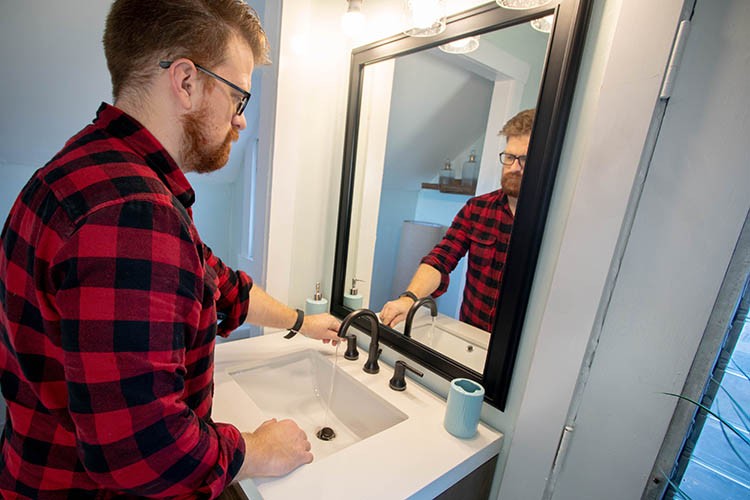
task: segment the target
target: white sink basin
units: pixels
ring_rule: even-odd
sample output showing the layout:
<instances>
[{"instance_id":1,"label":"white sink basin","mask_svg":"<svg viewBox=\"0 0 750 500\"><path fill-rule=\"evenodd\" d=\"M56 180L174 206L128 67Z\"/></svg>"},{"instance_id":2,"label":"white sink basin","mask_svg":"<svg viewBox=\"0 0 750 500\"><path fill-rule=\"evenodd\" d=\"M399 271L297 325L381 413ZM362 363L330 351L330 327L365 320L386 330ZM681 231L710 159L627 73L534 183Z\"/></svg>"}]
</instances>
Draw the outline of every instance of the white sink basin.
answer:
<instances>
[{"instance_id":1,"label":"white sink basin","mask_svg":"<svg viewBox=\"0 0 750 500\"><path fill-rule=\"evenodd\" d=\"M407 419L407 415L376 394L315 350L307 349L301 351L274 357L250 364L232 367L227 371L231 378L252 400L260 411L268 418L292 418L306 432L311 443L314 456L318 460L391 427ZM331 440L324 441L316 437L317 432L324 426L332 428L337 436ZM340 363L352 363L340 357Z\"/></svg>"},{"instance_id":2,"label":"white sink basin","mask_svg":"<svg viewBox=\"0 0 750 500\"><path fill-rule=\"evenodd\" d=\"M300 336L290 340L284 339L285 330L253 338L225 343L216 347L214 382L215 388L212 416L214 421L231 423L241 431L254 431L265 419L292 417L306 430L313 448L314 460L281 477L246 479L239 484L250 499L281 500L301 498L313 500L381 500L386 490L389 498L434 498L499 452L503 435L480 423L477 435L473 439L461 440L448 433L443 426L448 382L444 381L445 392L441 395L434 394L415 380L409 379L405 392L397 392L389 388L389 380L394 373L389 361L398 355L385 346L379 374L367 374L362 370L364 359L353 361L343 359L342 349ZM330 376L334 369L337 351L338 357L335 382L328 425L334 428L339 437L327 442L318 440L315 435L325 418ZM378 477L378 487L362 488Z\"/></svg>"},{"instance_id":3,"label":"white sink basin","mask_svg":"<svg viewBox=\"0 0 750 500\"><path fill-rule=\"evenodd\" d=\"M487 352L486 347L479 342L474 342L437 322L430 322L414 325L411 330L411 337L422 344L446 355L480 373L483 373ZM483 338L490 335L482 331Z\"/></svg>"}]
</instances>

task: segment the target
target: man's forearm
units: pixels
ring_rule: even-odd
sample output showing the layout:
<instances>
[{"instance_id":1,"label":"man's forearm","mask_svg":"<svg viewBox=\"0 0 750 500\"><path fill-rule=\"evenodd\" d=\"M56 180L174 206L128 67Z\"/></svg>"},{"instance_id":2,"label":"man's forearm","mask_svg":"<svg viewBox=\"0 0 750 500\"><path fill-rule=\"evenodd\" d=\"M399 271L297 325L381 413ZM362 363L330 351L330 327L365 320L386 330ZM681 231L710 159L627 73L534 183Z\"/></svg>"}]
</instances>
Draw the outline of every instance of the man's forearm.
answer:
<instances>
[{"instance_id":1,"label":"man's forearm","mask_svg":"<svg viewBox=\"0 0 750 500\"><path fill-rule=\"evenodd\" d=\"M441 274L438 270L427 264L420 264L411 281L406 290L413 293L419 298L427 296L433 293L439 286L441 282Z\"/></svg>"},{"instance_id":2,"label":"man's forearm","mask_svg":"<svg viewBox=\"0 0 750 500\"><path fill-rule=\"evenodd\" d=\"M248 309L247 322L258 325L263 326L279 328L290 328L295 324L297 317L297 311L275 299L264 291L256 283L250 291L249 305Z\"/></svg>"}]
</instances>

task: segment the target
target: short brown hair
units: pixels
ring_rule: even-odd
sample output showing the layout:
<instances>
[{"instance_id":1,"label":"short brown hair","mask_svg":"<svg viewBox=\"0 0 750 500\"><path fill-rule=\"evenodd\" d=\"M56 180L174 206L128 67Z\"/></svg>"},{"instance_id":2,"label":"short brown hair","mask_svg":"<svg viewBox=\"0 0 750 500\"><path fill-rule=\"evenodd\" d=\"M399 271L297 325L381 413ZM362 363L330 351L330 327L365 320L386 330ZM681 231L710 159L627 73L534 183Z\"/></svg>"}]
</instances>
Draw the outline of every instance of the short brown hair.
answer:
<instances>
[{"instance_id":1,"label":"short brown hair","mask_svg":"<svg viewBox=\"0 0 750 500\"><path fill-rule=\"evenodd\" d=\"M108 68L110 72L115 100L120 96L125 87L139 93L139 87L145 86L159 69L158 62L185 57L207 67L216 66L223 61L229 40L236 35L245 41L252 50L255 64L266 64L270 62L268 41L255 11L242 0L115 0L107 17L103 41Z\"/></svg>"},{"instance_id":2,"label":"short brown hair","mask_svg":"<svg viewBox=\"0 0 750 500\"><path fill-rule=\"evenodd\" d=\"M503 135L507 137L516 136L531 135L535 114L535 108L523 110L510 119L503 127L499 135Z\"/></svg>"}]
</instances>

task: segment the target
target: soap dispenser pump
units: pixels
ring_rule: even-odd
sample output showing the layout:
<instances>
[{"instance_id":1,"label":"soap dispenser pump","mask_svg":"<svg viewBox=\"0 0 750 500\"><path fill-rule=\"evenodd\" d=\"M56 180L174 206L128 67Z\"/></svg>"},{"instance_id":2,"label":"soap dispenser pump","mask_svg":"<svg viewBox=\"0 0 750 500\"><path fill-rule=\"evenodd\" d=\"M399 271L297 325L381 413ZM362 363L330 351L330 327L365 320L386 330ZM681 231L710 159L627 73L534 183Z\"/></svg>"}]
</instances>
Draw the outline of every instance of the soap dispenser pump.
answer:
<instances>
[{"instance_id":1,"label":"soap dispenser pump","mask_svg":"<svg viewBox=\"0 0 750 500\"><path fill-rule=\"evenodd\" d=\"M364 280L353 278L349 292L344 294L343 301L344 306L348 307L353 310L362 308L363 304L363 296L359 292L357 286L357 282L364 282Z\"/></svg>"},{"instance_id":2,"label":"soap dispenser pump","mask_svg":"<svg viewBox=\"0 0 750 500\"><path fill-rule=\"evenodd\" d=\"M320 286L320 282L316 282L315 288L315 292L313 298L307 298L305 306L305 314L310 315L323 313L327 312L328 300L322 297Z\"/></svg>"}]
</instances>

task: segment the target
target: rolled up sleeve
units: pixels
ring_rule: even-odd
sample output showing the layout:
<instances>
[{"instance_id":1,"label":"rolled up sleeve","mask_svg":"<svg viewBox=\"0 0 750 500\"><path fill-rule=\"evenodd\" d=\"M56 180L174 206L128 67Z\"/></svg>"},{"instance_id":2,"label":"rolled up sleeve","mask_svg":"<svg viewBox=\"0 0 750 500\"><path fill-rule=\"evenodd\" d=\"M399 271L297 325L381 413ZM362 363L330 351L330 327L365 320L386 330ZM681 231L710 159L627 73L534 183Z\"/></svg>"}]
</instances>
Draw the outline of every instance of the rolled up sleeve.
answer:
<instances>
[{"instance_id":1,"label":"rolled up sleeve","mask_svg":"<svg viewBox=\"0 0 750 500\"><path fill-rule=\"evenodd\" d=\"M421 263L429 265L441 273L441 282L437 289L433 292L432 296L436 298L443 294L447 291L450 281L450 274L455 268L460 260L467 253L470 243L469 235L470 233L469 220L470 206L467 202L462 208L455 217L450 227L443 238L426 256L421 259Z\"/></svg>"}]
</instances>

